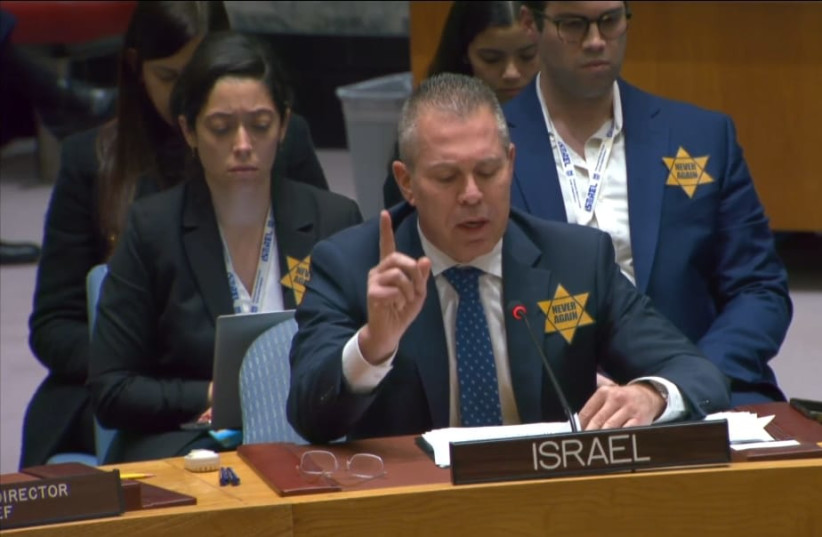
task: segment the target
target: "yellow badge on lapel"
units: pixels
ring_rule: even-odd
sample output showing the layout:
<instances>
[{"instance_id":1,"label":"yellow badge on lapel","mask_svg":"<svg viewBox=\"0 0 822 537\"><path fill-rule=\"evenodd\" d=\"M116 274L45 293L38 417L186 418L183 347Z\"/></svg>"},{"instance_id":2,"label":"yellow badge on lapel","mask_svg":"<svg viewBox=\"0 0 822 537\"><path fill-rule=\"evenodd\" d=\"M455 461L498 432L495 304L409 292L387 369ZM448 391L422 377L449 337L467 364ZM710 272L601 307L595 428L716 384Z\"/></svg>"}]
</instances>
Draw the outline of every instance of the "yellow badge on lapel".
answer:
<instances>
[{"instance_id":1,"label":"yellow badge on lapel","mask_svg":"<svg viewBox=\"0 0 822 537\"><path fill-rule=\"evenodd\" d=\"M588 299L589 293L584 293L576 295L570 295L560 283L557 288L553 299L536 303L546 316L545 333L559 332L570 345L578 327L593 324L594 320L584 309Z\"/></svg>"},{"instance_id":2,"label":"yellow badge on lapel","mask_svg":"<svg viewBox=\"0 0 822 537\"><path fill-rule=\"evenodd\" d=\"M305 289L305 284L310 280L310 255L302 260L286 256L289 271L281 280L281 284L286 287L293 290L296 304L298 305L301 303Z\"/></svg>"},{"instance_id":3,"label":"yellow badge on lapel","mask_svg":"<svg viewBox=\"0 0 822 537\"><path fill-rule=\"evenodd\" d=\"M690 198L692 198L698 186L704 184L714 182L714 180L705 170L708 160L711 156L692 157L684 148L680 146L675 157L663 157L663 161L669 170L669 174L666 183L669 186L680 186Z\"/></svg>"}]
</instances>

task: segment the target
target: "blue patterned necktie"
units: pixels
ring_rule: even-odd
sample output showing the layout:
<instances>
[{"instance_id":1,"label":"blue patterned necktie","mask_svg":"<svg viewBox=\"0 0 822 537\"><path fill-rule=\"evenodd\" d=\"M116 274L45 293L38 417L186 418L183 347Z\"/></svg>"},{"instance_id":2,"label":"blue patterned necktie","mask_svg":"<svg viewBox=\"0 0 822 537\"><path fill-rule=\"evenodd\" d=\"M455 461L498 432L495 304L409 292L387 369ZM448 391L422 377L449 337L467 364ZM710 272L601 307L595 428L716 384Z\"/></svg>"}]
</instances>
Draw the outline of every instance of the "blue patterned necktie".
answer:
<instances>
[{"instance_id":1,"label":"blue patterned necktie","mask_svg":"<svg viewBox=\"0 0 822 537\"><path fill-rule=\"evenodd\" d=\"M457 373L459 385L460 420L462 427L497 425L502 424L499 392L493 350L488 325L483 306L480 300L478 280L483 271L473 267L455 267L442 272L445 277L459 294L456 325L456 337Z\"/></svg>"}]
</instances>

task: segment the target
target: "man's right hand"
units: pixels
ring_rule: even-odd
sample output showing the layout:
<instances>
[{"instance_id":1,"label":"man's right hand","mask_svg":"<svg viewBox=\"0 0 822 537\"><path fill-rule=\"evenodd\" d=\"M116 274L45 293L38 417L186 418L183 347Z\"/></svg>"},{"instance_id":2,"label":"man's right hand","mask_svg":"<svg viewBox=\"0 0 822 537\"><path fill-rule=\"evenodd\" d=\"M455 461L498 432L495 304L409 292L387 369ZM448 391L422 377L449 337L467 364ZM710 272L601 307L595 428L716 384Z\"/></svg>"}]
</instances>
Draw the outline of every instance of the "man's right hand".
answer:
<instances>
[{"instance_id":1,"label":"man's right hand","mask_svg":"<svg viewBox=\"0 0 822 537\"><path fill-rule=\"evenodd\" d=\"M427 281L430 274L431 262L426 256L416 260L397 251L389 212L383 210L380 215L380 263L370 270L368 278L367 300L368 322L359 333L359 346L364 359L370 363L376 365L388 359L396 349L403 334L419 313L426 298Z\"/></svg>"}]
</instances>

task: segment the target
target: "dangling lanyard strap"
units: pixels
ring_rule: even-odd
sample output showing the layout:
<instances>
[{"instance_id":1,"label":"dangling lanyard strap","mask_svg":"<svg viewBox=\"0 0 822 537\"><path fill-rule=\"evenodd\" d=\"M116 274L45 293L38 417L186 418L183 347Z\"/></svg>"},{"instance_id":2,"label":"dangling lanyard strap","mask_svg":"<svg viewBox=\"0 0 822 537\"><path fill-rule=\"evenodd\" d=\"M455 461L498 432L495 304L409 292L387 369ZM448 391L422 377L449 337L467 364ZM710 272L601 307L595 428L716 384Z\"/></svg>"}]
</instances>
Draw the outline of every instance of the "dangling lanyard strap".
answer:
<instances>
[{"instance_id":1,"label":"dangling lanyard strap","mask_svg":"<svg viewBox=\"0 0 822 537\"><path fill-rule=\"evenodd\" d=\"M599 153L592 174L586 185L577 176L567 146L560 138L550 118L546 112L545 117L551 137L555 141L559 154L558 160L565 176L569 182L573 198L577 208L577 224L587 224L592 218L601 188L602 179L609 160L615 137L615 120L612 121L605 138L601 144Z\"/></svg>"},{"instance_id":2,"label":"dangling lanyard strap","mask_svg":"<svg viewBox=\"0 0 822 537\"><path fill-rule=\"evenodd\" d=\"M234 269L229 250L221 229L220 233L224 250L224 257L226 261L226 270L235 313L257 312L261 310L261 304L269 280L272 257L272 250L274 239L274 220L270 207L266 219L266 224L260 251L260 255L253 287L253 296L249 295L248 291L240 281Z\"/></svg>"}]
</instances>

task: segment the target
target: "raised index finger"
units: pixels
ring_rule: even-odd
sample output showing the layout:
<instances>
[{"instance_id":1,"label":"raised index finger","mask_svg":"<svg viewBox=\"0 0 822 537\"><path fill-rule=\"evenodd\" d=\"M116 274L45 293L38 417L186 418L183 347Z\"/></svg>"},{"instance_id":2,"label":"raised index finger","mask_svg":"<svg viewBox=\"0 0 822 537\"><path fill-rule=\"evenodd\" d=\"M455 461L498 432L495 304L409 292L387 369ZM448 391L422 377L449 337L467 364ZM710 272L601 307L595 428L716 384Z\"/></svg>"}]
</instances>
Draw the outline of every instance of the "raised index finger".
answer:
<instances>
[{"instance_id":1,"label":"raised index finger","mask_svg":"<svg viewBox=\"0 0 822 537\"><path fill-rule=\"evenodd\" d=\"M382 210L380 214L380 259L381 261L396 251L395 241L390 214L386 210Z\"/></svg>"}]
</instances>

